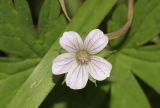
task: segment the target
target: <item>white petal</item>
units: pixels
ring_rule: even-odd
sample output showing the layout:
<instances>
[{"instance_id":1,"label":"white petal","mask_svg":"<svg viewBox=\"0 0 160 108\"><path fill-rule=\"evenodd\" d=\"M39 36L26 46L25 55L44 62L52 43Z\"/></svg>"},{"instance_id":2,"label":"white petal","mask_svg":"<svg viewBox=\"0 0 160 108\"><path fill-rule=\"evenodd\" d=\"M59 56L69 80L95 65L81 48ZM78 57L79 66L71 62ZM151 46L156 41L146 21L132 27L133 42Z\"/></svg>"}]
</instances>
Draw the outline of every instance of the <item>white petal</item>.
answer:
<instances>
[{"instance_id":1,"label":"white petal","mask_svg":"<svg viewBox=\"0 0 160 108\"><path fill-rule=\"evenodd\" d=\"M74 52L78 51L78 50L83 48L83 42L81 38L78 33L71 31L67 32L64 32L62 37L60 39L60 44L66 51L70 52Z\"/></svg>"},{"instance_id":2,"label":"white petal","mask_svg":"<svg viewBox=\"0 0 160 108\"><path fill-rule=\"evenodd\" d=\"M105 47L108 43L108 37L105 35L104 34L101 30L97 29L95 29L91 31L86 38L84 42L85 48L86 49L88 50L90 54L95 54L99 52L105 48Z\"/></svg>"},{"instance_id":3,"label":"white petal","mask_svg":"<svg viewBox=\"0 0 160 108\"><path fill-rule=\"evenodd\" d=\"M96 56L92 56L91 58L91 62L89 64L89 72L92 77L96 80L100 81L104 80L108 77L110 76L110 71L111 73L112 66L108 61L103 58Z\"/></svg>"},{"instance_id":4,"label":"white petal","mask_svg":"<svg viewBox=\"0 0 160 108\"><path fill-rule=\"evenodd\" d=\"M79 65L77 62L77 64L73 66L73 67L68 73L66 77L66 85L72 89L81 89L85 87L87 83L88 79L88 71L86 70L86 66L82 65Z\"/></svg>"},{"instance_id":5,"label":"white petal","mask_svg":"<svg viewBox=\"0 0 160 108\"><path fill-rule=\"evenodd\" d=\"M56 75L61 75L59 74L67 73L69 68L72 68L70 67L74 64L72 63L76 63L73 61L76 61L75 56L75 54L71 53L66 53L62 54L55 58L52 65L52 73Z\"/></svg>"}]
</instances>

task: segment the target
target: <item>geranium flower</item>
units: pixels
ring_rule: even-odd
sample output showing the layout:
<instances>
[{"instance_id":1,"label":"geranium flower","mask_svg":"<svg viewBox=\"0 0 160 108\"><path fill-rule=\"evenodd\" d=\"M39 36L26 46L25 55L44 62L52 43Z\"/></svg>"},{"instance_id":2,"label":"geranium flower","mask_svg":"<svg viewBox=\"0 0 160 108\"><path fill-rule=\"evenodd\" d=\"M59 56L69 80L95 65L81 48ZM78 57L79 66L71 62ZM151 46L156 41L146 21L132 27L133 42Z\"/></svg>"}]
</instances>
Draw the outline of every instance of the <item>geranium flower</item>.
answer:
<instances>
[{"instance_id":1,"label":"geranium flower","mask_svg":"<svg viewBox=\"0 0 160 108\"><path fill-rule=\"evenodd\" d=\"M67 86L71 88L72 89L81 89L85 87L90 76L95 80L100 81L104 80L108 77L110 76L110 71L111 73L112 66L108 61L101 57L95 55L104 49L108 43L108 38L102 31L98 29L93 29L88 35L84 41L83 43L83 41L78 33L72 31L66 32L65 31L63 35L60 39L60 45L69 53L64 53L60 55L54 59L52 67L52 71L54 75L66 74L65 81Z\"/></svg>"}]
</instances>

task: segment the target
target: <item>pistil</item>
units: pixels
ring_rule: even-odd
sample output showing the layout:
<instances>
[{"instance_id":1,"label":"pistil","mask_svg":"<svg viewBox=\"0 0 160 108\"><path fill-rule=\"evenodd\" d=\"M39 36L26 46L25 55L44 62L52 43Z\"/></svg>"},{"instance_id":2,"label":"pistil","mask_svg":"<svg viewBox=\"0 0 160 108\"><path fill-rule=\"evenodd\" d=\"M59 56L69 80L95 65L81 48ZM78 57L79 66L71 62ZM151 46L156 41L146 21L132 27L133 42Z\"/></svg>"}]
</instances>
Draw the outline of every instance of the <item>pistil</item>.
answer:
<instances>
[{"instance_id":1,"label":"pistil","mask_svg":"<svg viewBox=\"0 0 160 108\"><path fill-rule=\"evenodd\" d=\"M82 64L87 64L90 60L90 56L88 52L84 50L81 50L77 52L76 55L77 61L81 63Z\"/></svg>"}]
</instances>

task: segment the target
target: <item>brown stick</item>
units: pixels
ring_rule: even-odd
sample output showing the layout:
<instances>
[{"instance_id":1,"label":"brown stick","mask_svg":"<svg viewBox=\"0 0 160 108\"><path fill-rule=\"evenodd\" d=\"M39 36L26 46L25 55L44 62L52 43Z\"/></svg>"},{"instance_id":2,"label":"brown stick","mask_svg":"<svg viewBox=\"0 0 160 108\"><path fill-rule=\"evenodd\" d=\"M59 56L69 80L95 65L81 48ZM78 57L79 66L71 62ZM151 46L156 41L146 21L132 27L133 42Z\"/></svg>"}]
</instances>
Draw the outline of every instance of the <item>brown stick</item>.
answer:
<instances>
[{"instance_id":1,"label":"brown stick","mask_svg":"<svg viewBox=\"0 0 160 108\"><path fill-rule=\"evenodd\" d=\"M128 19L124 26L122 27L117 31L105 34L109 37L110 41L111 40L119 37L125 33L127 32L130 27L132 23L134 12L134 0L129 0L128 5ZM70 22L71 20L66 10L65 4L64 0L59 0L60 4L62 8L62 10L64 13L66 17Z\"/></svg>"},{"instance_id":2,"label":"brown stick","mask_svg":"<svg viewBox=\"0 0 160 108\"><path fill-rule=\"evenodd\" d=\"M59 0L60 4L62 8L62 10L64 13L66 17L70 22L71 20L71 19L68 14L66 8L64 0Z\"/></svg>"},{"instance_id":3,"label":"brown stick","mask_svg":"<svg viewBox=\"0 0 160 108\"><path fill-rule=\"evenodd\" d=\"M134 12L134 0L129 0L128 7L128 19L125 25L122 27L117 31L106 34L109 38L110 40L113 39L120 37L121 35L127 32L130 27L132 23Z\"/></svg>"}]
</instances>

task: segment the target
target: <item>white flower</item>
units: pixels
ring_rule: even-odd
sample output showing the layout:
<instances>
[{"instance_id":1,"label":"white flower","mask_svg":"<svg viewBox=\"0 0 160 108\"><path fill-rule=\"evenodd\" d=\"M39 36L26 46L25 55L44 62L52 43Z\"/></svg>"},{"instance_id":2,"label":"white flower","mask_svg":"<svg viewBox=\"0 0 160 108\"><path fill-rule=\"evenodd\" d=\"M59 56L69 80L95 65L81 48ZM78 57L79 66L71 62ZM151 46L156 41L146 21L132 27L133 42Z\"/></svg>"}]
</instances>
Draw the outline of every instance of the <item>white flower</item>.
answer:
<instances>
[{"instance_id":1,"label":"white flower","mask_svg":"<svg viewBox=\"0 0 160 108\"><path fill-rule=\"evenodd\" d=\"M63 35L60 39L60 45L69 53L64 53L55 58L53 62L52 69L53 74L58 75L66 73L66 77L65 79L66 85L73 89L81 89L85 87L90 76L94 79L100 81L104 80L108 77L110 76L111 68L112 70L112 65L107 61L104 58L93 55L96 54L103 50L108 43L108 37L103 34L103 32L98 29L95 29L90 32L84 41L84 43L78 33L72 31L66 32L65 31Z\"/></svg>"}]
</instances>

